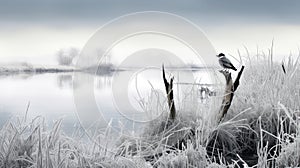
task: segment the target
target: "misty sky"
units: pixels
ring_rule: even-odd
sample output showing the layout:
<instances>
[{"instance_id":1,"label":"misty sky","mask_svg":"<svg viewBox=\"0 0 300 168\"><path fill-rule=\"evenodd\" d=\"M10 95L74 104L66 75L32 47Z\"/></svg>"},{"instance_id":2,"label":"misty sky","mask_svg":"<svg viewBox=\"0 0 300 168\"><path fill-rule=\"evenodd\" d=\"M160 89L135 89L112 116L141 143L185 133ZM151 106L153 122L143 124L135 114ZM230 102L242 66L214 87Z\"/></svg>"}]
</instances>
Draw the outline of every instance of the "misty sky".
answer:
<instances>
[{"instance_id":1,"label":"misty sky","mask_svg":"<svg viewBox=\"0 0 300 168\"><path fill-rule=\"evenodd\" d=\"M79 0L14 0L6 1L0 0L0 62L25 61L36 63L55 63L55 52L61 48L72 47L82 48L92 34L102 25L110 20L122 15L135 12L153 10L173 13L184 17L190 20L196 24L203 30L218 52L223 52L236 55L237 48L243 50L243 46L247 46L251 52L256 52L256 45L261 50L267 51L274 37L275 43L275 53L279 56L287 56L291 52L298 55L298 47L300 44L300 0L250 0L246 1L242 0L166 0L162 1L154 0L150 1L132 0L89 0L85 1Z\"/></svg>"}]
</instances>

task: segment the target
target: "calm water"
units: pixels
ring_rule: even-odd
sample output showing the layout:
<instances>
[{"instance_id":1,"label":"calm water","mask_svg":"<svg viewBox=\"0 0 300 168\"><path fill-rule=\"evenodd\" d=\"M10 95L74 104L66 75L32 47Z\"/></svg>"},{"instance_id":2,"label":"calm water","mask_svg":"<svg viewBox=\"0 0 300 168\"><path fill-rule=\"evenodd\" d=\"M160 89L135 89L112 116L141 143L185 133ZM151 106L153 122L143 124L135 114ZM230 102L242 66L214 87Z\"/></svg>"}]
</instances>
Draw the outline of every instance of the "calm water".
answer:
<instances>
[{"instance_id":1,"label":"calm water","mask_svg":"<svg viewBox=\"0 0 300 168\"><path fill-rule=\"evenodd\" d=\"M63 118L63 128L68 134L74 130L74 126L79 122L78 115L79 117L83 114L77 115L76 110L76 106L74 102L74 91L85 92L86 90L84 82L75 83L73 88L73 73L48 73L50 74L24 75L0 76L0 124L1 128L10 118L17 116L24 117L28 102L30 102L28 114L28 120L37 116L41 116L45 117L49 125L58 119ZM144 112L147 108L152 107L158 108L159 105L164 104L165 93L160 71L150 70L151 71L144 70L137 73L130 71L123 71L105 75L97 76L86 74L81 74L89 78L93 78L93 88L95 101L98 109L90 109L97 110L95 114L100 112L107 123L111 119L117 119L116 124L121 119L124 125L131 123L132 120L143 121L156 117L161 114L153 114L149 115ZM196 75L197 82L208 81L207 76L202 72L194 72ZM190 70L188 73L183 71L181 74L172 72L182 77L174 77L182 79L174 82L190 82L184 78L190 75ZM86 115L90 116L94 113L90 113L88 104L83 101L79 105L86 109ZM157 94L155 99L150 97L154 90ZM145 105L149 100L152 104ZM175 87L178 93L179 88Z\"/></svg>"},{"instance_id":2,"label":"calm water","mask_svg":"<svg viewBox=\"0 0 300 168\"><path fill-rule=\"evenodd\" d=\"M2 76L0 79L0 110L1 116L0 125L2 126L12 117L18 116L22 117L25 116L25 112L28 104L30 102L28 114L28 118L29 120L37 116L41 116L45 117L50 124L58 119L63 118L64 120L64 124L63 126L64 130L72 130L72 128L77 121L75 113L74 114L75 108L72 97L72 74L71 73L67 74L50 74L28 75L24 75Z\"/></svg>"}]
</instances>

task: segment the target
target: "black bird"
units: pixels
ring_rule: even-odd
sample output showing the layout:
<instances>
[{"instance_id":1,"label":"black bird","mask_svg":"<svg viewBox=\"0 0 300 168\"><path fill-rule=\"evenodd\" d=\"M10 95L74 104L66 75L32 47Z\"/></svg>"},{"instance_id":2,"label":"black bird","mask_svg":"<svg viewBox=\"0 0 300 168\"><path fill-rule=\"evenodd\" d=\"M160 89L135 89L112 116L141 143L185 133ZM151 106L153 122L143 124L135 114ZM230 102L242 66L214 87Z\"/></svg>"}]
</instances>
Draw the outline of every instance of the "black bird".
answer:
<instances>
[{"instance_id":1,"label":"black bird","mask_svg":"<svg viewBox=\"0 0 300 168\"><path fill-rule=\"evenodd\" d=\"M218 55L216 56L219 57L219 63L223 68L228 69L233 69L235 72L237 70L233 65L229 59L225 57L225 54L221 53Z\"/></svg>"}]
</instances>

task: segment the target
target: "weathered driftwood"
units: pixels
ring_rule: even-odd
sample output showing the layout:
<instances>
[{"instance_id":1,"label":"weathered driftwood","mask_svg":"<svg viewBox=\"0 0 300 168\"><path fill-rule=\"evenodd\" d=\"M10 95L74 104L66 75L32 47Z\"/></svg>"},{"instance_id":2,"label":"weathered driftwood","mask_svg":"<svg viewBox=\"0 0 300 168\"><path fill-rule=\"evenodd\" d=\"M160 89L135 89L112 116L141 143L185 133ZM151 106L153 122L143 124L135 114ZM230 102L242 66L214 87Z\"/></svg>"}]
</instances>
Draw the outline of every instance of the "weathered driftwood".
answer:
<instances>
[{"instance_id":1,"label":"weathered driftwood","mask_svg":"<svg viewBox=\"0 0 300 168\"><path fill-rule=\"evenodd\" d=\"M221 106L219 113L219 120L218 122L220 123L227 113L230 107L234 96L234 92L235 92L239 85L239 81L244 69L244 66L242 66L241 70L240 70L236 79L234 82L234 84L230 72L225 70L220 71L224 76L226 80L225 94L224 95Z\"/></svg>"},{"instance_id":2,"label":"weathered driftwood","mask_svg":"<svg viewBox=\"0 0 300 168\"><path fill-rule=\"evenodd\" d=\"M163 79L167 95L169 109L170 113L169 118L173 120L175 119L176 115L176 111L174 102L173 89L173 82L174 78L173 76L170 80L170 82L168 82L165 76L164 64L162 67L163 75Z\"/></svg>"}]
</instances>

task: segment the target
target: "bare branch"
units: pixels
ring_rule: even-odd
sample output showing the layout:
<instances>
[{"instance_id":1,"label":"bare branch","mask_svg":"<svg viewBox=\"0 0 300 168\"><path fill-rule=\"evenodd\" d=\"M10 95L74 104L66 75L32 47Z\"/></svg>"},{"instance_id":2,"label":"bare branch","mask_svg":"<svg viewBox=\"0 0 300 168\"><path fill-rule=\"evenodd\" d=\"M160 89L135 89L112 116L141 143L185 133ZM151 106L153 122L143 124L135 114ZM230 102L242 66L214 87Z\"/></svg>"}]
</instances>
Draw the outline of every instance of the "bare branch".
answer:
<instances>
[{"instance_id":1,"label":"bare branch","mask_svg":"<svg viewBox=\"0 0 300 168\"><path fill-rule=\"evenodd\" d=\"M244 69L244 66L242 66L241 70L240 70L236 79L234 83L233 91L234 93L239 85L239 81Z\"/></svg>"}]
</instances>

